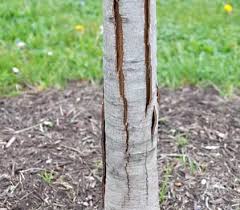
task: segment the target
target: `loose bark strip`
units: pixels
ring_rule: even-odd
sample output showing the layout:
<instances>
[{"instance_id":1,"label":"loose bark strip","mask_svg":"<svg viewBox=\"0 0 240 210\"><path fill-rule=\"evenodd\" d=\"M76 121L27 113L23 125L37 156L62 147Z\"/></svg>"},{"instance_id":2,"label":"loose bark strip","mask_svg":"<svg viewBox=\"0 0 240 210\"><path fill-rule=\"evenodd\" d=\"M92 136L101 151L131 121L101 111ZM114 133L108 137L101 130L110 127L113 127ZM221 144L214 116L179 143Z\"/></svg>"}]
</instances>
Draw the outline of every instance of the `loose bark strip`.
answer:
<instances>
[{"instance_id":1,"label":"loose bark strip","mask_svg":"<svg viewBox=\"0 0 240 210\"><path fill-rule=\"evenodd\" d=\"M150 20L151 22L150 13L150 1L152 0L145 0L144 6L145 22L144 33L145 51L145 58L146 76L146 110L147 112L147 108L150 103L152 99L152 72L151 57L151 53L150 34Z\"/></svg>"},{"instance_id":2,"label":"loose bark strip","mask_svg":"<svg viewBox=\"0 0 240 210\"><path fill-rule=\"evenodd\" d=\"M119 0L114 0L113 7L115 23L115 27L116 45L116 69L118 74L120 95L123 101L124 110L123 123L125 128L126 136L126 147L125 151L127 160L125 167L126 175L127 175L128 195L129 196L130 191L128 170L127 169L130 157L129 154L129 141L128 120L128 102L125 93L125 78L123 70L123 57L124 53L123 48L123 35L122 18L119 9Z\"/></svg>"}]
</instances>

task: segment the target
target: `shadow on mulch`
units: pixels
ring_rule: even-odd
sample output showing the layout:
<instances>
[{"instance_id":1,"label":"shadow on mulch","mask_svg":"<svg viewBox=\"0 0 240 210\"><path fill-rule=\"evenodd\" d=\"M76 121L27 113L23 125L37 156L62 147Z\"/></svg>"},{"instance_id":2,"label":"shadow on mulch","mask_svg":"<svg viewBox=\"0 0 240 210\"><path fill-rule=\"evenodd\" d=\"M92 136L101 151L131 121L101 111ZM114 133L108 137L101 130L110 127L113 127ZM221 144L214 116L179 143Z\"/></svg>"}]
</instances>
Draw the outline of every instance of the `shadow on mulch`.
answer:
<instances>
[{"instance_id":1,"label":"shadow on mulch","mask_svg":"<svg viewBox=\"0 0 240 210\"><path fill-rule=\"evenodd\" d=\"M45 210L56 209L81 209L85 210L100 209L101 203L101 175L102 171L100 141L101 132L100 118L102 95L100 88L95 86L73 83L65 91L51 90L40 93L27 93L21 96L13 98L0 98L0 208L6 209L19 210L41 209ZM240 210L240 98L236 97L230 100L225 100L212 88L205 89L191 88L185 88L177 91L162 89L159 125L159 155L158 159L160 179L160 197L162 210Z\"/></svg>"}]
</instances>

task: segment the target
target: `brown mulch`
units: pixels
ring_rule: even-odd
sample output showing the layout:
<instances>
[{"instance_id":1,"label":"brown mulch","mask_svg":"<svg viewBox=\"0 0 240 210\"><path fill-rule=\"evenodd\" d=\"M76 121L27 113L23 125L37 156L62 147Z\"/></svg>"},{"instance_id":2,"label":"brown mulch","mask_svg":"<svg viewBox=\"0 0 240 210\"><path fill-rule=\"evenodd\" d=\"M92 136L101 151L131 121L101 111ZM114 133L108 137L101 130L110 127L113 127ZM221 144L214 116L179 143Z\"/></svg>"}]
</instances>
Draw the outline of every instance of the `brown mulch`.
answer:
<instances>
[{"instance_id":1,"label":"brown mulch","mask_svg":"<svg viewBox=\"0 0 240 210\"><path fill-rule=\"evenodd\" d=\"M63 91L53 89L39 93L26 93L15 98L0 98L0 209L24 210L37 209L49 210L54 209L82 209L87 210L100 209L101 203L101 175L102 171L100 141L101 131L100 119L102 95L101 88L87 84L79 84L73 83ZM236 96L231 99L225 99L213 88L202 89L189 87L175 91L162 89L159 131L159 154L158 161L159 165L161 210L240 210L240 98Z\"/></svg>"}]
</instances>

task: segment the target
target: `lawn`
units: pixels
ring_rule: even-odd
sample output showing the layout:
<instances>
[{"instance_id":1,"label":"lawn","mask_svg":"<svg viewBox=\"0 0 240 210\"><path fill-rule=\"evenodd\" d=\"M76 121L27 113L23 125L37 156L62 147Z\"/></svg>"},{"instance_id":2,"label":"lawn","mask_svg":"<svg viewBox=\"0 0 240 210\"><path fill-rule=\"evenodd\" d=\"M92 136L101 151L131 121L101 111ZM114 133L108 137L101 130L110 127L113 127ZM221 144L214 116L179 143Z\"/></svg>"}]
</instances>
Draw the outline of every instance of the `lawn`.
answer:
<instances>
[{"instance_id":1,"label":"lawn","mask_svg":"<svg viewBox=\"0 0 240 210\"><path fill-rule=\"evenodd\" d=\"M61 87L69 80L88 80L99 81L102 77L102 1L80 0L10 0L0 2L0 91L1 95L17 94L26 88L33 87L40 91L48 87ZM158 0L158 76L160 85L175 88L185 85L213 85L226 94L232 94L235 88L240 88L240 28L239 24L240 18L240 1L229 1L233 6L233 13L227 14L223 9L225 1L191 0Z\"/></svg>"}]
</instances>

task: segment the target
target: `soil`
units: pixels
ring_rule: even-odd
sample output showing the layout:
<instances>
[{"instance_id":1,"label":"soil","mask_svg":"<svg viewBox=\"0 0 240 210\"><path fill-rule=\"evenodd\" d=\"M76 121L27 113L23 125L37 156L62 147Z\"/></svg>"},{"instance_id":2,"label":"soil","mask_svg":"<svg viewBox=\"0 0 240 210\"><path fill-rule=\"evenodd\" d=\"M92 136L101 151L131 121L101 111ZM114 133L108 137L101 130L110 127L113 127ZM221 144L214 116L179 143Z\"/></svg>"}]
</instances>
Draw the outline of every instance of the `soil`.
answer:
<instances>
[{"instance_id":1,"label":"soil","mask_svg":"<svg viewBox=\"0 0 240 210\"><path fill-rule=\"evenodd\" d=\"M12 98L0 98L0 210L22 210L39 209L47 210L58 209L65 209L87 210L100 209L102 203L101 190L101 177L102 171L100 139L101 135L101 126L100 122L101 114L102 92L100 87L84 83L72 83L64 90L53 89L43 92L27 92L20 96ZM187 87L176 91L165 89L161 89L161 100L159 126L159 153L158 157L160 182L160 201L162 210L240 210L240 97L235 96L230 99L226 99L220 96L217 90L211 87L206 89Z\"/></svg>"}]
</instances>

